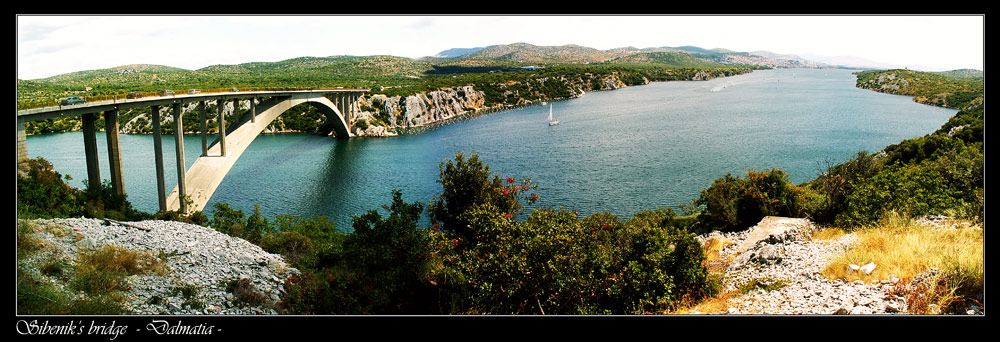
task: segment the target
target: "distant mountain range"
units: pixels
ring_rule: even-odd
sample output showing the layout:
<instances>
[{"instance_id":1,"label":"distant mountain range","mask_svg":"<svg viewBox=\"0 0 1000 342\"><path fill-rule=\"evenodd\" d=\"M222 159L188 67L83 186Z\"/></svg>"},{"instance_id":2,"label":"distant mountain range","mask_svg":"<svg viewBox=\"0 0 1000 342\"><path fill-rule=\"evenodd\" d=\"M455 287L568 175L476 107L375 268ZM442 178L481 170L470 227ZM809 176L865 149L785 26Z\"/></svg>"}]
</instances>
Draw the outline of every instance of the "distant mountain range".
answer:
<instances>
[{"instance_id":1,"label":"distant mountain range","mask_svg":"<svg viewBox=\"0 0 1000 342\"><path fill-rule=\"evenodd\" d=\"M233 65L215 65L195 70L188 70L167 66L145 65L130 65L98 70L79 71L31 81L35 83L73 85L124 84L139 88L159 89L159 84L188 87L200 86L209 81L224 86L265 81L301 86L316 84L328 84L331 79L361 86L374 86L383 83L395 84L420 78L424 75L490 71L521 67L566 64L652 65L659 67L684 68L697 68L733 65L750 65L771 67L887 69L900 67L851 57L796 56L765 51L741 52L721 48L709 49L693 46L640 48L626 47L603 50L576 45L550 46L539 46L526 43L515 43L483 47L447 49L433 56L416 59L383 55L361 56L300 57L276 62L251 62ZM19 87L28 87L32 83L19 83Z\"/></svg>"},{"instance_id":2,"label":"distant mountain range","mask_svg":"<svg viewBox=\"0 0 1000 342\"><path fill-rule=\"evenodd\" d=\"M431 57L440 58L449 58L458 57L472 53L477 52L484 49L484 47L478 47L474 48L454 48L443 51Z\"/></svg>"},{"instance_id":3,"label":"distant mountain range","mask_svg":"<svg viewBox=\"0 0 1000 342\"><path fill-rule=\"evenodd\" d=\"M609 61L634 54L658 52L683 52L693 57L723 64L748 64L775 67L847 68L872 69L881 69L904 68L903 66L873 61L853 56L832 56L806 55L802 56L762 51L742 52L721 48L708 49L695 46L640 48L629 47L601 50L574 45L554 46L537 46L525 43L509 44L470 48L452 48L436 54L431 58L450 59L493 59L513 61L525 63L543 63L547 62L568 63L589 63ZM910 69L924 70L918 66L914 66Z\"/></svg>"}]
</instances>

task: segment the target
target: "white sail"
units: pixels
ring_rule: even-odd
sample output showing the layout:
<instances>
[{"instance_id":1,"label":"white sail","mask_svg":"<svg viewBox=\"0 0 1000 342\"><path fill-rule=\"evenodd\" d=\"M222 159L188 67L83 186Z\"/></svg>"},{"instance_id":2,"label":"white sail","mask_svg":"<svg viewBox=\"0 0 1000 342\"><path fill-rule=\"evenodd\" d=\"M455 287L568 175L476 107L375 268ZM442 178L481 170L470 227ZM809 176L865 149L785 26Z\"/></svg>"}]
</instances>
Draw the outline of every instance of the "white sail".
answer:
<instances>
[{"instance_id":1,"label":"white sail","mask_svg":"<svg viewBox=\"0 0 1000 342\"><path fill-rule=\"evenodd\" d=\"M550 103L550 109L548 119L549 126L558 124L559 122L558 120L554 120L553 117L552 109L552 105Z\"/></svg>"}]
</instances>

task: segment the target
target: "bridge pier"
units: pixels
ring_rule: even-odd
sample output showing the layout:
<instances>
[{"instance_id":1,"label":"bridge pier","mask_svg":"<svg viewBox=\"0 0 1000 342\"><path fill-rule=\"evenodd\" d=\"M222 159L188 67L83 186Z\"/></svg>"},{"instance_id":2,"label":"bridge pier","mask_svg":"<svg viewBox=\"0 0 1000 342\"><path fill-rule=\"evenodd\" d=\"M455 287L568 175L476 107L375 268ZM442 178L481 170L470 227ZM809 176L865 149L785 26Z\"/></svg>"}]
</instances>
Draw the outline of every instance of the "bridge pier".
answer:
<instances>
[{"instance_id":1,"label":"bridge pier","mask_svg":"<svg viewBox=\"0 0 1000 342\"><path fill-rule=\"evenodd\" d=\"M110 110L104 112L106 137L109 162L110 178L113 191L117 194L121 195L125 195L123 176L123 168L121 160L120 140L119 133L118 110Z\"/></svg>"},{"instance_id":2,"label":"bridge pier","mask_svg":"<svg viewBox=\"0 0 1000 342\"><path fill-rule=\"evenodd\" d=\"M337 108L343 115L349 131L353 128L352 122L353 114L353 109L357 99L359 95L355 94L348 94L336 93L332 101Z\"/></svg>"},{"instance_id":3,"label":"bridge pier","mask_svg":"<svg viewBox=\"0 0 1000 342\"><path fill-rule=\"evenodd\" d=\"M101 181L96 134L96 129L95 125L97 113L88 113L82 115L82 126L84 142L84 148L88 177L88 189L98 189L101 185Z\"/></svg>"},{"instance_id":4,"label":"bridge pier","mask_svg":"<svg viewBox=\"0 0 1000 342\"><path fill-rule=\"evenodd\" d=\"M249 100L250 104L250 119L251 123L255 123L256 113L255 102L256 98L252 98Z\"/></svg>"},{"instance_id":5,"label":"bridge pier","mask_svg":"<svg viewBox=\"0 0 1000 342\"><path fill-rule=\"evenodd\" d=\"M151 109L154 143L154 148L155 176L157 183L157 196L159 208L159 211L164 212L167 210L165 183L164 178L164 170L162 150L162 137L160 121L160 106L154 104Z\"/></svg>"},{"instance_id":6,"label":"bridge pier","mask_svg":"<svg viewBox=\"0 0 1000 342\"><path fill-rule=\"evenodd\" d=\"M176 162L177 181L177 185L179 197L179 210L182 214L187 212L187 197L185 177L186 168L184 147L183 140L183 132L182 113L183 111L181 103L174 103L174 126Z\"/></svg>"},{"instance_id":7,"label":"bridge pier","mask_svg":"<svg viewBox=\"0 0 1000 342\"><path fill-rule=\"evenodd\" d=\"M16 162L19 164L27 160L28 159L26 138L26 134L25 119L18 117L16 125L17 129L16 138L16 146L17 150L16 155Z\"/></svg>"},{"instance_id":8,"label":"bridge pier","mask_svg":"<svg viewBox=\"0 0 1000 342\"><path fill-rule=\"evenodd\" d=\"M217 114L218 118L217 120L219 127L219 144L220 148L221 156L226 156L226 139L225 141L226 133L226 127L223 109L225 102L221 100L216 101L217 107Z\"/></svg>"},{"instance_id":9,"label":"bridge pier","mask_svg":"<svg viewBox=\"0 0 1000 342\"><path fill-rule=\"evenodd\" d=\"M207 156L208 152L207 133L207 119L205 101L199 101L198 107L199 113L200 124L200 129L201 143L202 151L201 156Z\"/></svg>"}]
</instances>

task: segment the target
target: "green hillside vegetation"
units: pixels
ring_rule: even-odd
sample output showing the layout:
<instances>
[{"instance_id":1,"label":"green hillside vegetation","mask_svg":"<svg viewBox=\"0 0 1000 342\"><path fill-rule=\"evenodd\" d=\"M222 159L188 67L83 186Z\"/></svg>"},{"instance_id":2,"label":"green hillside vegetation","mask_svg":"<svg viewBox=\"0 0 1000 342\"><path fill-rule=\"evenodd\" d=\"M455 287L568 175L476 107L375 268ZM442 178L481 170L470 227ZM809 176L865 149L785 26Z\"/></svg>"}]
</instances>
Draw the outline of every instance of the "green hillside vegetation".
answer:
<instances>
[{"instance_id":1,"label":"green hillside vegetation","mask_svg":"<svg viewBox=\"0 0 1000 342\"><path fill-rule=\"evenodd\" d=\"M985 76L984 71L973 69L957 69L955 70L937 72L932 73L937 74L947 77L954 78L966 79L983 80Z\"/></svg>"},{"instance_id":2,"label":"green hillside vegetation","mask_svg":"<svg viewBox=\"0 0 1000 342\"><path fill-rule=\"evenodd\" d=\"M856 73L858 87L892 94L913 96L915 101L920 103L959 109L983 101L982 97L984 93L984 79L979 72L968 70L957 70L953 72L943 72L937 73L916 71L904 69L865 71Z\"/></svg>"},{"instance_id":3,"label":"green hillside vegetation","mask_svg":"<svg viewBox=\"0 0 1000 342\"><path fill-rule=\"evenodd\" d=\"M617 53L574 45L554 46L539 46L523 43L515 43L506 45L495 45L460 57L465 58L476 58L518 62L519 63L564 63L583 64L600 62L619 57Z\"/></svg>"},{"instance_id":4,"label":"green hillside vegetation","mask_svg":"<svg viewBox=\"0 0 1000 342\"><path fill-rule=\"evenodd\" d=\"M698 58L683 52L647 52L645 53L637 53L619 57L607 62L609 64L632 65L666 66L688 68L711 68L724 66L721 64Z\"/></svg>"}]
</instances>

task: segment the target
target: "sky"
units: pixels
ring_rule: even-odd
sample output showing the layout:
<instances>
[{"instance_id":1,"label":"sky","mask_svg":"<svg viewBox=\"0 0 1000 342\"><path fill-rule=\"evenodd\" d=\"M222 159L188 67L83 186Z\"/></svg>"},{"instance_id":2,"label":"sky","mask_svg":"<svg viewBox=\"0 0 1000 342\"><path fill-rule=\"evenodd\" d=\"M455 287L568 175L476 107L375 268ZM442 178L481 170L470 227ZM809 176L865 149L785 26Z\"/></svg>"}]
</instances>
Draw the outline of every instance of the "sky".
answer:
<instances>
[{"instance_id":1,"label":"sky","mask_svg":"<svg viewBox=\"0 0 1000 342\"><path fill-rule=\"evenodd\" d=\"M803 56L850 56L897 67L934 71L967 68L984 70L984 15L867 16L791 15L767 16L758 15L700 16L642 15L612 16L595 15L433 16L283 16L261 15L213 16L203 15L87 16L67 15L61 16L17 15L17 78L37 79L78 71L108 68L130 64L156 64L192 70L213 65L279 61L302 56L322 57L340 55L390 55L413 58L431 56L450 48L468 48L520 42L543 46L577 45L604 50L628 46L641 48L690 45L705 48L724 48L737 51L766 51Z\"/></svg>"}]
</instances>

